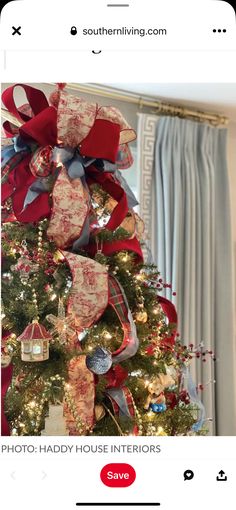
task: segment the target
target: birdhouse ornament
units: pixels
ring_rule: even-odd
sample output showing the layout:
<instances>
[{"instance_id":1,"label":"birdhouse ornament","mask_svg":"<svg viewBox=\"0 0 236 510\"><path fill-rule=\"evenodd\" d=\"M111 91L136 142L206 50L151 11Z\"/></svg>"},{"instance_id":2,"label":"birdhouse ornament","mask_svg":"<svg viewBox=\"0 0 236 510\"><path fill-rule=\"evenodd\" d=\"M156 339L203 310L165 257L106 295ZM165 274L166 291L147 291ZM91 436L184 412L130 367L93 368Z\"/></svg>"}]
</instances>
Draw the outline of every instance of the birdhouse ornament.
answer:
<instances>
[{"instance_id":1,"label":"birdhouse ornament","mask_svg":"<svg viewBox=\"0 0 236 510\"><path fill-rule=\"evenodd\" d=\"M52 338L52 337L45 327L36 320L33 320L33 322L27 326L23 332L18 338L21 343L21 357L22 361L31 362L35 362L44 361L49 358L49 342Z\"/></svg>"}]
</instances>

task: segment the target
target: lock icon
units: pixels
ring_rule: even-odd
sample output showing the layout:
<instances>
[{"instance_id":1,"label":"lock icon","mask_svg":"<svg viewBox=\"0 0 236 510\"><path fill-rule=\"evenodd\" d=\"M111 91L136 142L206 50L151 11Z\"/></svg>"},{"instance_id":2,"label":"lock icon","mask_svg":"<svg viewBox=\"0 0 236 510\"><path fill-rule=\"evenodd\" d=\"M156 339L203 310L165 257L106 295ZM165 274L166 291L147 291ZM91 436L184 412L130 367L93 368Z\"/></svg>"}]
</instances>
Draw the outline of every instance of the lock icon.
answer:
<instances>
[{"instance_id":1,"label":"lock icon","mask_svg":"<svg viewBox=\"0 0 236 510\"><path fill-rule=\"evenodd\" d=\"M72 26L70 31L71 35L76 35L77 33L77 28L74 26Z\"/></svg>"}]
</instances>

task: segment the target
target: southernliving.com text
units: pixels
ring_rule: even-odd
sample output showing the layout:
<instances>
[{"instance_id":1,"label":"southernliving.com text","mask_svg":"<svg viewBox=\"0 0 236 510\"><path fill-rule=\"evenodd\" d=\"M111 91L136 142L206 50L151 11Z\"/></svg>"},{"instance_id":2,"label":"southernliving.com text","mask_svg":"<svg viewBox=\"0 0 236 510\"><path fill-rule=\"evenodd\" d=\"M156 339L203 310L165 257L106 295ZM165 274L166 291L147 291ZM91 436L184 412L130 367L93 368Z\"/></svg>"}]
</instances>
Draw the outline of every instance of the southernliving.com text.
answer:
<instances>
[{"instance_id":1,"label":"southernliving.com text","mask_svg":"<svg viewBox=\"0 0 236 510\"><path fill-rule=\"evenodd\" d=\"M163 35L167 35L167 29L161 28L151 28L147 29L143 28L128 27L124 26L126 27L114 28L99 27L97 28L84 28L82 31L83 35L96 35L103 35L114 36L112 35L119 36L135 36L137 35L141 37L155 35L153 36Z\"/></svg>"}]
</instances>

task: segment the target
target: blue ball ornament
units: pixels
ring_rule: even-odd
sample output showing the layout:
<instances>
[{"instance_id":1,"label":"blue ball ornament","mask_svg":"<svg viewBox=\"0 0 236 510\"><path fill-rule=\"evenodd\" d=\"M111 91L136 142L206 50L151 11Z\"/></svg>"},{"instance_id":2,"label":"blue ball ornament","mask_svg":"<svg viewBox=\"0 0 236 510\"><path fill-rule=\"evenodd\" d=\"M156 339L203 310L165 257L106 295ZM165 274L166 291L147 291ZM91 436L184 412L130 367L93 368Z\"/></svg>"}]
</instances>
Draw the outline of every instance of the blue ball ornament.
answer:
<instances>
[{"instance_id":1,"label":"blue ball ornament","mask_svg":"<svg viewBox=\"0 0 236 510\"><path fill-rule=\"evenodd\" d=\"M98 375L102 375L108 372L112 365L112 356L110 352L106 349L102 347L96 347L92 353L86 356L86 365L89 370Z\"/></svg>"},{"instance_id":2,"label":"blue ball ornament","mask_svg":"<svg viewBox=\"0 0 236 510\"><path fill-rule=\"evenodd\" d=\"M162 403L158 404L153 403L155 404L150 404L150 408L153 412L158 413L166 411L167 407L166 408L166 404Z\"/></svg>"}]
</instances>

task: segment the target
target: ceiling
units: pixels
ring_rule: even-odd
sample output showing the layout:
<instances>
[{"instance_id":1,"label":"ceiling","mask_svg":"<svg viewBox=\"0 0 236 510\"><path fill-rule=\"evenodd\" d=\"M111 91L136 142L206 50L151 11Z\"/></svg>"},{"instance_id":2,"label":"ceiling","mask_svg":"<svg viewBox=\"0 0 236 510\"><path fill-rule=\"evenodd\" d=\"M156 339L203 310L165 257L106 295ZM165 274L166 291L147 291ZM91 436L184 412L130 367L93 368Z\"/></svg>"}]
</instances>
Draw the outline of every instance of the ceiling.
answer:
<instances>
[{"instance_id":1,"label":"ceiling","mask_svg":"<svg viewBox=\"0 0 236 510\"><path fill-rule=\"evenodd\" d=\"M133 83L106 83L105 85L123 90L137 93L141 95L146 95L173 103L200 108L214 112L224 114L232 120L236 122L236 84L228 83L166 83Z\"/></svg>"}]
</instances>

